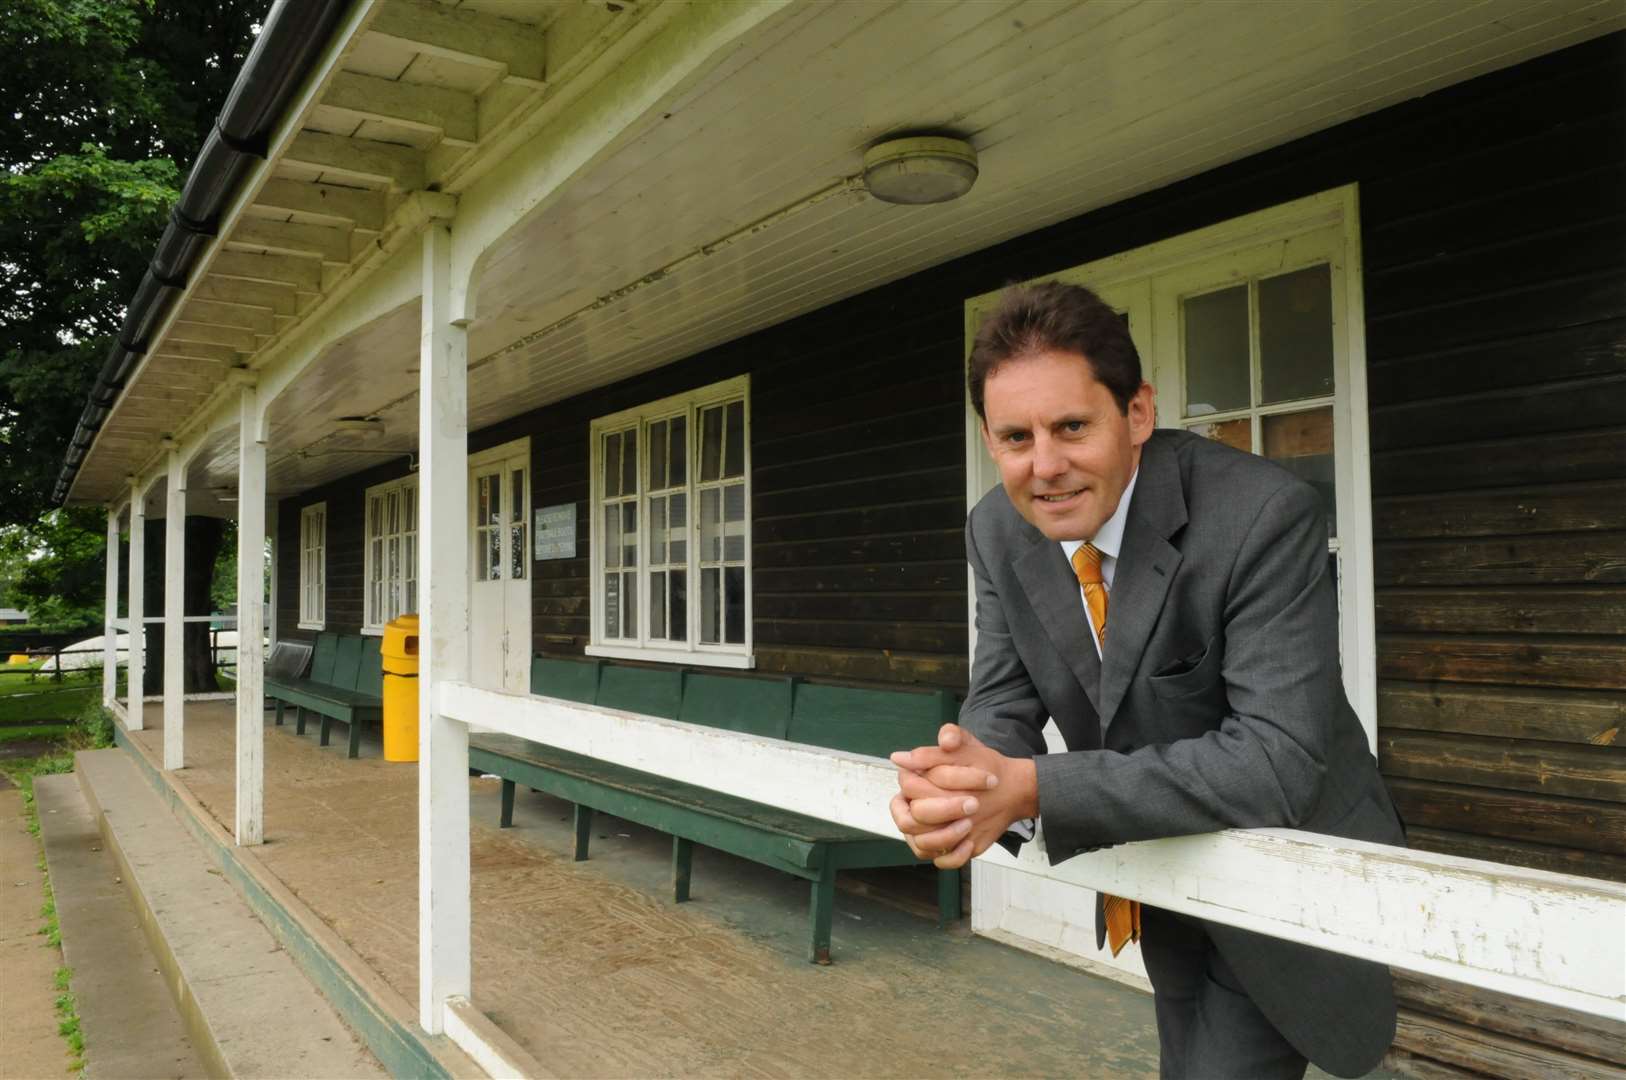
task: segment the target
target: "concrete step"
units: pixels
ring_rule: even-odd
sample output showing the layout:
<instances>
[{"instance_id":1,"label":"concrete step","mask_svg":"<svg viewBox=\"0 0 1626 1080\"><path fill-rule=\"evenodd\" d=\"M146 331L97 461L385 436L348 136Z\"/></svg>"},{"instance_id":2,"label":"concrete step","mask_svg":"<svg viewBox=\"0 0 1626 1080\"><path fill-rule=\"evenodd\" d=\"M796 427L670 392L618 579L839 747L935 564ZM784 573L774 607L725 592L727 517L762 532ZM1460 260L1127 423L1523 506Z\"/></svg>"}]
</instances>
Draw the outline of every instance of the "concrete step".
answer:
<instances>
[{"instance_id":1,"label":"concrete step","mask_svg":"<svg viewBox=\"0 0 1626 1080\"><path fill-rule=\"evenodd\" d=\"M86 1048L87 1078L200 1078L207 1075L142 931L142 926L112 854L106 850L96 820L73 775L37 777L34 791L61 933L64 962L69 969Z\"/></svg>"},{"instance_id":2,"label":"concrete step","mask_svg":"<svg viewBox=\"0 0 1626 1080\"><path fill-rule=\"evenodd\" d=\"M383 1077L384 1070L299 969L140 774L136 765L120 749L77 753L76 777L129 895L199 1058L209 1075L248 1078Z\"/></svg>"}]
</instances>

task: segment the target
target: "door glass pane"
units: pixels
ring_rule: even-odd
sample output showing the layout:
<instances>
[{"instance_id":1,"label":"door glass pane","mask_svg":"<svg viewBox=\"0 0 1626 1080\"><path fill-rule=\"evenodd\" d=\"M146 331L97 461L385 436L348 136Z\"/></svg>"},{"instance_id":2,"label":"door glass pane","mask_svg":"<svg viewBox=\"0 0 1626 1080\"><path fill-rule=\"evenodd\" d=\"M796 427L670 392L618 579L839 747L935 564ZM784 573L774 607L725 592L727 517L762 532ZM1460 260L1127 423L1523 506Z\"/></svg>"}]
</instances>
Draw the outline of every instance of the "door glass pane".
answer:
<instances>
[{"instance_id":1,"label":"door glass pane","mask_svg":"<svg viewBox=\"0 0 1626 1080\"><path fill-rule=\"evenodd\" d=\"M745 612L744 567L729 567L724 571L725 593L725 642L732 644L743 644L745 637Z\"/></svg>"},{"instance_id":2,"label":"door glass pane","mask_svg":"<svg viewBox=\"0 0 1626 1080\"><path fill-rule=\"evenodd\" d=\"M1227 421L1192 424L1189 429L1196 434L1246 452L1252 452L1252 420L1247 416Z\"/></svg>"},{"instance_id":3,"label":"door glass pane","mask_svg":"<svg viewBox=\"0 0 1626 1080\"><path fill-rule=\"evenodd\" d=\"M638 634L636 617L637 613L637 575L633 572L622 572L622 588L625 600L623 607L624 618L623 629L623 637L634 640Z\"/></svg>"},{"instance_id":4,"label":"door glass pane","mask_svg":"<svg viewBox=\"0 0 1626 1080\"><path fill-rule=\"evenodd\" d=\"M609 572L605 576L604 634L606 638L619 638L621 621L620 602L620 586L621 576L619 572Z\"/></svg>"},{"instance_id":5,"label":"door glass pane","mask_svg":"<svg viewBox=\"0 0 1626 1080\"><path fill-rule=\"evenodd\" d=\"M603 454L604 469L603 484L605 497L611 497L621 494L621 452L620 437L617 432L605 436L604 455Z\"/></svg>"},{"instance_id":6,"label":"door glass pane","mask_svg":"<svg viewBox=\"0 0 1626 1080\"><path fill-rule=\"evenodd\" d=\"M699 479L703 482L718 479L721 461L723 418L723 410L720 406L703 410L701 414L701 462Z\"/></svg>"},{"instance_id":7,"label":"door glass pane","mask_svg":"<svg viewBox=\"0 0 1626 1080\"><path fill-rule=\"evenodd\" d=\"M667 487L666 472L667 448L667 421L656 421L649 426L649 488L654 491Z\"/></svg>"},{"instance_id":8,"label":"door glass pane","mask_svg":"<svg viewBox=\"0 0 1626 1080\"><path fill-rule=\"evenodd\" d=\"M743 561L745 556L744 519L744 484L733 484L723 490L724 531L724 541L723 558L728 561Z\"/></svg>"},{"instance_id":9,"label":"door glass pane","mask_svg":"<svg viewBox=\"0 0 1626 1080\"><path fill-rule=\"evenodd\" d=\"M687 561L687 546L686 495L682 493L675 493L669 497L668 511L669 515L670 537L669 562L682 563Z\"/></svg>"},{"instance_id":10,"label":"door glass pane","mask_svg":"<svg viewBox=\"0 0 1626 1080\"><path fill-rule=\"evenodd\" d=\"M497 528L486 530L487 575L484 580L497 580L501 578L502 570L502 562L501 543L502 531Z\"/></svg>"},{"instance_id":11,"label":"door glass pane","mask_svg":"<svg viewBox=\"0 0 1626 1080\"><path fill-rule=\"evenodd\" d=\"M1336 494L1332 408L1326 407L1300 412L1262 417L1261 431L1264 456L1279 463L1316 488L1322 497L1331 535L1336 535Z\"/></svg>"},{"instance_id":12,"label":"door glass pane","mask_svg":"<svg viewBox=\"0 0 1626 1080\"><path fill-rule=\"evenodd\" d=\"M621 533L622 549L622 565L626 567L637 566L637 507L635 502L622 503L622 529Z\"/></svg>"},{"instance_id":13,"label":"door glass pane","mask_svg":"<svg viewBox=\"0 0 1626 1080\"><path fill-rule=\"evenodd\" d=\"M686 460L687 454L686 431L686 418L681 416L671 419L670 464L669 483L674 486L680 485L686 482Z\"/></svg>"},{"instance_id":14,"label":"door glass pane","mask_svg":"<svg viewBox=\"0 0 1626 1080\"><path fill-rule=\"evenodd\" d=\"M1325 264L1262 280L1258 284L1261 385L1262 402L1268 403L1331 395L1334 391L1330 267Z\"/></svg>"},{"instance_id":15,"label":"door glass pane","mask_svg":"<svg viewBox=\"0 0 1626 1080\"><path fill-rule=\"evenodd\" d=\"M655 571L650 574L650 609L649 634L651 638L660 639L666 638L666 619L665 572Z\"/></svg>"},{"instance_id":16,"label":"door glass pane","mask_svg":"<svg viewBox=\"0 0 1626 1080\"><path fill-rule=\"evenodd\" d=\"M511 495L509 505L510 533L510 579L521 580L526 578L527 526L527 511L525 495L525 470L515 470L510 475L510 485Z\"/></svg>"},{"instance_id":17,"label":"door glass pane","mask_svg":"<svg viewBox=\"0 0 1626 1080\"><path fill-rule=\"evenodd\" d=\"M622 493L631 495L637 492L637 466L638 462L637 447L637 433L635 429L623 432L622 467Z\"/></svg>"},{"instance_id":18,"label":"door glass pane","mask_svg":"<svg viewBox=\"0 0 1626 1080\"><path fill-rule=\"evenodd\" d=\"M669 641L685 641L687 637L687 610L686 571L675 570L669 573Z\"/></svg>"},{"instance_id":19,"label":"door glass pane","mask_svg":"<svg viewBox=\"0 0 1626 1080\"><path fill-rule=\"evenodd\" d=\"M744 476L744 449L745 445L744 424L744 401L737 401L727 405L727 418L725 444L726 449L724 471L724 477Z\"/></svg>"},{"instance_id":20,"label":"door glass pane","mask_svg":"<svg viewBox=\"0 0 1626 1080\"><path fill-rule=\"evenodd\" d=\"M1186 416L1198 416L1246 407L1250 404L1250 369L1248 287L1243 285L1183 300L1186 395Z\"/></svg>"},{"instance_id":21,"label":"door glass pane","mask_svg":"<svg viewBox=\"0 0 1626 1080\"><path fill-rule=\"evenodd\" d=\"M621 512L619 504L614 504L605 507L604 554L604 565L607 569L619 567L622 549L620 524L621 520Z\"/></svg>"},{"instance_id":22,"label":"door glass pane","mask_svg":"<svg viewBox=\"0 0 1626 1080\"><path fill-rule=\"evenodd\" d=\"M701 621L701 643L718 644L721 618L720 573L717 568L702 569Z\"/></svg>"},{"instance_id":23,"label":"door glass pane","mask_svg":"<svg viewBox=\"0 0 1626 1080\"><path fill-rule=\"evenodd\" d=\"M721 556L720 531L720 492L715 487L701 490L700 497L699 523L700 539L700 557L702 561L718 561Z\"/></svg>"}]
</instances>

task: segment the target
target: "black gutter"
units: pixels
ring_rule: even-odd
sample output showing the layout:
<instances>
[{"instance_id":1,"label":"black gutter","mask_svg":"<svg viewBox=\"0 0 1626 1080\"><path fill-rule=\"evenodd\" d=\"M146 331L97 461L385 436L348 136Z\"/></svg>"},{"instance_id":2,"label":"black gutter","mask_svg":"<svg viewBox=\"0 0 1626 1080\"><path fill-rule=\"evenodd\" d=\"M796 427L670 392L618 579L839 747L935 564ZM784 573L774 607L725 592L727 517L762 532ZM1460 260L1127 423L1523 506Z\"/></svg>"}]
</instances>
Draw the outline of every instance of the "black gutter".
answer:
<instances>
[{"instance_id":1,"label":"black gutter","mask_svg":"<svg viewBox=\"0 0 1626 1080\"><path fill-rule=\"evenodd\" d=\"M132 299L74 433L52 499L63 504L85 455L160 327L184 291L199 260L217 236L222 215L258 163L266 159L269 137L331 38L350 0L274 0L263 26L190 173L154 255Z\"/></svg>"}]
</instances>

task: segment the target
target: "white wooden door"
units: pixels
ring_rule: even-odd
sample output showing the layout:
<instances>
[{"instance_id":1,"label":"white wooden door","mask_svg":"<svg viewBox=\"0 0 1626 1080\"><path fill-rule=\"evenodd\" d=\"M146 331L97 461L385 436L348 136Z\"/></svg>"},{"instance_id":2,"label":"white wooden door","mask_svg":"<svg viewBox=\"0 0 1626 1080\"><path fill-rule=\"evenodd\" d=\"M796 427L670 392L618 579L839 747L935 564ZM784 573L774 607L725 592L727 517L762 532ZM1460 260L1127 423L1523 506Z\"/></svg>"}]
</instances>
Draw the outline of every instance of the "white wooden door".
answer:
<instances>
[{"instance_id":1,"label":"white wooden door","mask_svg":"<svg viewBox=\"0 0 1626 1080\"><path fill-rule=\"evenodd\" d=\"M471 457L469 485L472 559L470 593L471 681L478 686L524 693L529 688L531 559L529 526L530 502L528 438Z\"/></svg>"}]
</instances>

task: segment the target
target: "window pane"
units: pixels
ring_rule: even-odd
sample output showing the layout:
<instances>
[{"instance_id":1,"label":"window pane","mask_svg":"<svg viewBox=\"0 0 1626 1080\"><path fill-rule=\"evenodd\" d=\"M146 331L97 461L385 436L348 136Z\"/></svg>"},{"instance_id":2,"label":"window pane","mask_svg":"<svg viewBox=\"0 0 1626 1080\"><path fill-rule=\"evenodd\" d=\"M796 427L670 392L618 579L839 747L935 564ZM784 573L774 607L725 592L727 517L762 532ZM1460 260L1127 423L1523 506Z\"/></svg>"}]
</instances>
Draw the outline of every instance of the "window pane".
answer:
<instances>
[{"instance_id":1,"label":"window pane","mask_svg":"<svg viewBox=\"0 0 1626 1080\"><path fill-rule=\"evenodd\" d=\"M715 568L702 569L701 622L701 643L713 644L719 642L720 618L720 585L719 570Z\"/></svg>"},{"instance_id":2,"label":"window pane","mask_svg":"<svg viewBox=\"0 0 1626 1080\"><path fill-rule=\"evenodd\" d=\"M723 417L723 408L713 407L701 411L701 462L699 479L703 482L718 479L721 460Z\"/></svg>"},{"instance_id":3,"label":"window pane","mask_svg":"<svg viewBox=\"0 0 1626 1080\"><path fill-rule=\"evenodd\" d=\"M636 638L638 634L636 617L637 613L637 574L632 572L622 572L622 588L625 601L623 608L624 617L623 634L625 638L632 639Z\"/></svg>"},{"instance_id":4,"label":"window pane","mask_svg":"<svg viewBox=\"0 0 1626 1080\"><path fill-rule=\"evenodd\" d=\"M666 616L665 573L657 571L650 574L650 602L649 637L656 639L663 639L667 638L666 627Z\"/></svg>"},{"instance_id":5,"label":"window pane","mask_svg":"<svg viewBox=\"0 0 1626 1080\"><path fill-rule=\"evenodd\" d=\"M510 497L508 505L508 516L510 524L522 523L525 519L525 474L523 470L516 470L510 473Z\"/></svg>"},{"instance_id":6,"label":"window pane","mask_svg":"<svg viewBox=\"0 0 1626 1080\"><path fill-rule=\"evenodd\" d=\"M620 584L621 576L618 571L605 574L604 634L606 638L619 638L621 618L620 609Z\"/></svg>"},{"instance_id":7,"label":"window pane","mask_svg":"<svg viewBox=\"0 0 1626 1080\"><path fill-rule=\"evenodd\" d=\"M686 493L675 493L670 496L668 505L670 533L669 561L675 563L684 563L687 559Z\"/></svg>"},{"instance_id":8,"label":"window pane","mask_svg":"<svg viewBox=\"0 0 1626 1080\"><path fill-rule=\"evenodd\" d=\"M617 432L605 436L604 457L603 495L611 497L621 494L620 478L621 468L620 437Z\"/></svg>"},{"instance_id":9,"label":"window pane","mask_svg":"<svg viewBox=\"0 0 1626 1080\"><path fill-rule=\"evenodd\" d=\"M661 565L667 562L666 510L668 501L663 497L653 497L649 500L650 520L650 549L649 562L651 566Z\"/></svg>"},{"instance_id":10,"label":"window pane","mask_svg":"<svg viewBox=\"0 0 1626 1080\"><path fill-rule=\"evenodd\" d=\"M1331 289L1330 268L1325 264L1258 281L1261 388L1262 402L1267 403L1330 395L1334 393Z\"/></svg>"},{"instance_id":11,"label":"window pane","mask_svg":"<svg viewBox=\"0 0 1626 1080\"><path fill-rule=\"evenodd\" d=\"M385 498L386 516L386 531L392 534L400 532L400 501L399 492L393 491L387 494Z\"/></svg>"},{"instance_id":12,"label":"window pane","mask_svg":"<svg viewBox=\"0 0 1626 1080\"><path fill-rule=\"evenodd\" d=\"M1248 416L1228 421L1190 424L1189 430L1196 434L1246 452L1253 452L1252 439L1252 421Z\"/></svg>"},{"instance_id":13,"label":"window pane","mask_svg":"<svg viewBox=\"0 0 1626 1080\"><path fill-rule=\"evenodd\" d=\"M650 425L648 434L649 444L649 490L659 490L667 487L666 472L667 442L667 421L658 421Z\"/></svg>"},{"instance_id":14,"label":"window pane","mask_svg":"<svg viewBox=\"0 0 1626 1080\"><path fill-rule=\"evenodd\" d=\"M729 477L744 476L745 439L744 426L744 401L737 401L727 405L727 419L725 445L726 449L724 475Z\"/></svg>"},{"instance_id":15,"label":"window pane","mask_svg":"<svg viewBox=\"0 0 1626 1080\"><path fill-rule=\"evenodd\" d=\"M743 644L745 637L745 612L744 571L743 567L729 567L724 572L726 609L725 614L725 642L732 644Z\"/></svg>"},{"instance_id":16,"label":"window pane","mask_svg":"<svg viewBox=\"0 0 1626 1080\"><path fill-rule=\"evenodd\" d=\"M744 484L733 484L723 490L724 533L723 558L727 561L743 561L745 557L744 516Z\"/></svg>"},{"instance_id":17,"label":"window pane","mask_svg":"<svg viewBox=\"0 0 1626 1080\"><path fill-rule=\"evenodd\" d=\"M622 470L622 493L631 495L638 491L637 480L638 457L637 452L637 433L635 429L623 433Z\"/></svg>"},{"instance_id":18,"label":"window pane","mask_svg":"<svg viewBox=\"0 0 1626 1080\"><path fill-rule=\"evenodd\" d=\"M687 641L687 609L686 572L676 570L669 573L669 641Z\"/></svg>"},{"instance_id":19,"label":"window pane","mask_svg":"<svg viewBox=\"0 0 1626 1080\"><path fill-rule=\"evenodd\" d=\"M621 549L621 513L619 504L613 504L605 507L605 525L603 538L604 550L604 565L606 569L616 568L620 567Z\"/></svg>"},{"instance_id":20,"label":"window pane","mask_svg":"<svg viewBox=\"0 0 1626 1080\"><path fill-rule=\"evenodd\" d=\"M1248 289L1243 285L1183 300L1186 394L1186 416L1197 416L1245 407L1250 404L1250 373Z\"/></svg>"},{"instance_id":21,"label":"window pane","mask_svg":"<svg viewBox=\"0 0 1626 1080\"><path fill-rule=\"evenodd\" d=\"M686 430L686 417L676 417L671 420L670 467L669 483L675 486L686 482L685 468L687 455Z\"/></svg>"},{"instance_id":22,"label":"window pane","mask_svg":"<svg viewBox=\"0 0 1626 1080\"><path fill-rule=\"evenodd\" d=\"M526 531L523 525L510 526L510 576L512 580L523 580L526 576Z\"/></svg>"},{"instance_id":23,"label":"window pane","mask_svg":"<svg viewBox=\"0 0 1626 1080\"><path fill-rule=\"evenodd\" d=\"M622 503L622 566L633 567L637 565L637 547L638 543L637 526L637 506L635 502Z\"/></svg>"},{"instance_id":24,"label":"window pane","mask_svg":"<svg viewBox=\"0 0 1626 1080\"><path fill-rule=\"evenodd\" d=\"M720 531L719 525L720 513L720 492L715 487L701 490L699 514L700 548L699 556L702 561L718 561L721 556Z\"/></svg>"},{"instance_id":25,"label":"window pane","mask_svg":"<svg viewBox=\"0 0 1626 1080\"><path fill-rule=\"evenodd\" d=\"M380 498L374 496L368 500L368 537L379 537L381 530Z\"/></svg>"},{"instance_id":26,"label":"window pane","mask_svg":"<svg viewBox=\"0 0 1626 1080\"><path fill-rule=\"evenodd\" d=\"M1284 466L1318 490L1322 497L1331 535L1336 535L1336 495L1332 409L1327 407L1302 412L1262 417L1262 438L1265 456Z\"/></svg>"},{"instance_id":27,"label":"window pane","mask_svg":"<svg viewBox=\"0 0 1626 1080\"><path fill-rule=\"evenodd\" d=\"M485 476L479 476L476 481L477 501L475 520L476 525L485 525L490 519L490 497L489 478Z\"/></svg>"}]
</instances>

